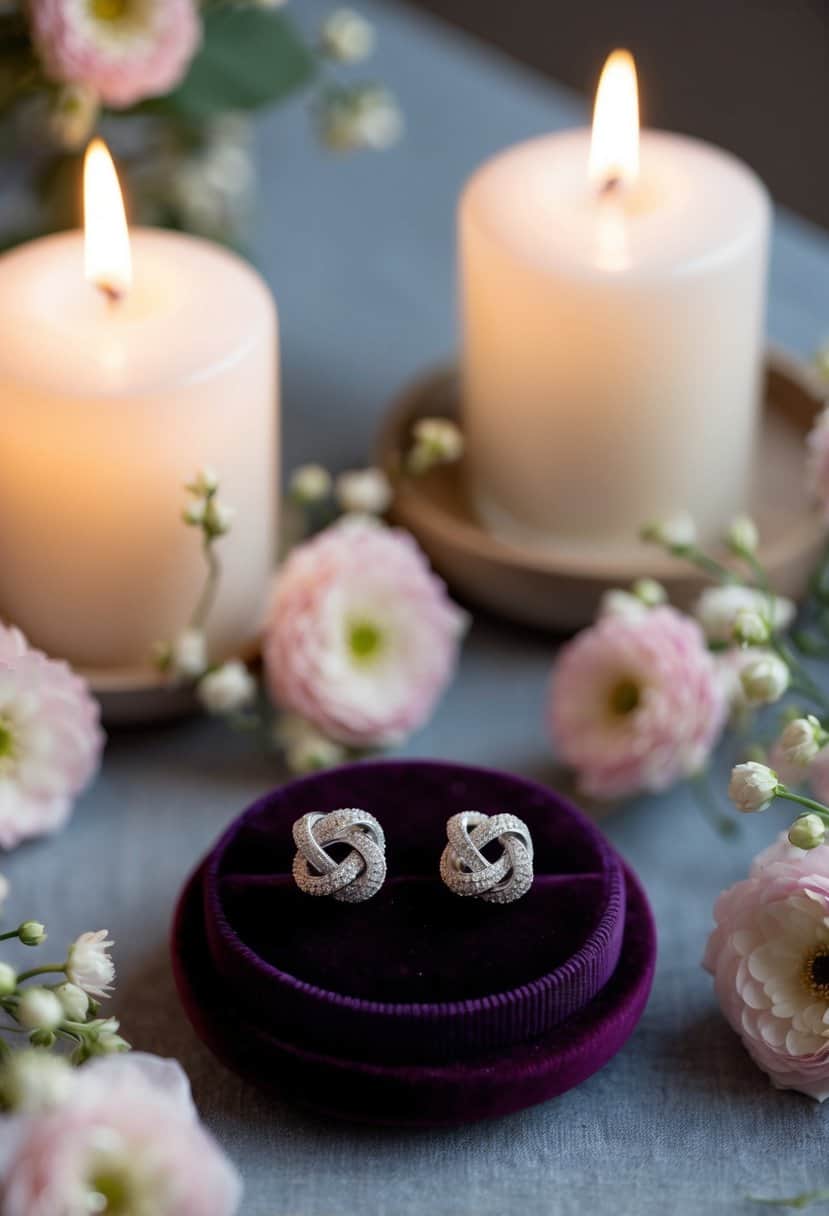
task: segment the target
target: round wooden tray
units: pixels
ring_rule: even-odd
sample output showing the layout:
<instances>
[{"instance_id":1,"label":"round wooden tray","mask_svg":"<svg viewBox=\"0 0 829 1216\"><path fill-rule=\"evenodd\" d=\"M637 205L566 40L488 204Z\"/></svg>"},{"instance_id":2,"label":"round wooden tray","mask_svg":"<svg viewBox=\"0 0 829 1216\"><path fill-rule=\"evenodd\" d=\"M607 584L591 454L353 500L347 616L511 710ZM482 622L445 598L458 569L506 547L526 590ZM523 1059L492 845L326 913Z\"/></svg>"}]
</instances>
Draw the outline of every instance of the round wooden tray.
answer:
<instances>
[{"instance_id":1,"label":"round wooden tray","mask_svg":"<svg viewBox=\"0 0 829 1216\"><path fill-rule=\"evenodd\" d=\"M651 546L634 544L626 552L601 554L550 544L543 549L521 548L490 534L476 517L465 494L465 471L462 461L419 478L403 478L395 497L393 519L416 536L437 570L461 597L514 621L556 631L572 631L593 621L601 595L611 587L625 586L642 575L656 578L668 588L672 601L687 608L706 580ZM777 590L795 599L803 594L810 574L826 542L826 525L809 501L804 484L805 436L823 402L817 383L796 361L777 350L768 353L765 410L749 511L759 525L762 539L760 556ZM379 436L377 460L390 474L400 467L401 452L407 447L413 423L423 417L459 418L458 380L454 368L442 368L416 383L392 406Z\"/></svg>"}]
</instances>

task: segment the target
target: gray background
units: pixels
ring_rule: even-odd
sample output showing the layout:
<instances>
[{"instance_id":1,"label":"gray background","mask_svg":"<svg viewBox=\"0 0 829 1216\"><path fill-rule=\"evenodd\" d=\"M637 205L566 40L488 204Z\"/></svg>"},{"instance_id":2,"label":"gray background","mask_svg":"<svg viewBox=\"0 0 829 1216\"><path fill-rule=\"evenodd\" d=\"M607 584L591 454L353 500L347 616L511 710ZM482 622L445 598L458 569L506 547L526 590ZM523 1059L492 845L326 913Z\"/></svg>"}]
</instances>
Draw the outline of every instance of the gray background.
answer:
<instances>
[{"instance_id":1,"label":"gray background","mask_svg":"<svg viewBox=\"0 0 829 1216\"><path fill-rule=\"evenodd\" d=\"M167 956L168 923L180 884L223 826L251 799L286 777L276 764L213 722L191 722L112 737L101 777L61 837L25 846L2 863L16 890L10 913L45 919L57 949L81 930L107 926L116 938L120 980L115 1006L135 1046L181 1059L205 1117L245 1175L245 1216L291 1216L452 1214L691 1213L752 1212L747 1193L785 1194L829 1180L824 1148L827 1113L806 1097L773 1092L721 1019L700 959L717 892L744 874L750 857L777 829L773 814L746 824L740 843L724 845L701 819L685 791L631 805L606 822L608 835L641 874L657 914L661 954L652 1000L631 1042L600 1074L556 1102L498 1122L433 1133L359 1130L322 1121L260 1096L225 1071L196 1041L176 1002ZM410 130L404 146L381 157L333 163L313 148L300 113L277 112L262 126L260 152L266 184L260 260L279 300L283 329L287 464L313 456L339 467L364 460L385 402L412 375L453 348L453 209L459 186L475 164L498 147L531 134L582 120L578 100L402 8L368 3L382 34L376 70L398 89ZM542 704L554 652L552 640L477 617L458 677L430 726L413 741L407 753L491 764L551 782L556 778L542 723ZM776 232L770 323L773 337L801 353L810 352L829 326L829 241L810 226L781 214ZM301 10L310 27L326 6L307 0Z\"/></svg>"}]
</instances>

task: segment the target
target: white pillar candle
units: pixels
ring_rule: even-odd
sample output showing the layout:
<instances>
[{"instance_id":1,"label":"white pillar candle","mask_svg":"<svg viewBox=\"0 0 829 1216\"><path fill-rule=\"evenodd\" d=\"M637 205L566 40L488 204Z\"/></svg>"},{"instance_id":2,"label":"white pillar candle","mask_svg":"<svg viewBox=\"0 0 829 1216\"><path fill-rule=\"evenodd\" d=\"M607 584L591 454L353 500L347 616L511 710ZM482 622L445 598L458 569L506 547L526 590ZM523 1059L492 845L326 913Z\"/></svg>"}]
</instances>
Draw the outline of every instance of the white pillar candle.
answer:
<instances>
[{"instance_id":1,"label":"white pillar candle","mask_svg":"<svg viewBox=\"0 0 829 1216\"><path fill-rule=\"evenodd\" d=\"M47 237L5 255L0 262L0 616L22 628L33 643L84 668L107 669L149 665L153 644L173 637L187 625L205 578L199 531L183 524L184 486L202 466L213 466L220 480L220 499L236 510L231 532L216 543L224 573L208 630L211 659L249 648L258 631L275 554L277 470L277 327L273 298L259 275L231 253L193 237L152 230L132 232L133 285L125 292L113 276L111 300L84 278L84 242L80 232Z\"/></svg>"},{"instance_id":2,"label":"white pillar candle","mask_svg":"<svg viewBox=\"0 0 829 1216\"><path fill-rule=\"evenodd\" d=\"M745 502L759 403L770 208L767 192L754 174L734 157L702 142L666 133L645 132L638 148L635 74L630 60L628 85L597 107L592 163L590 131L572 131L532 140L498 155L471 177L460 202L459 224L462 301L462 391L472 497L486 525L509 540L611 553L633 544L643 522L690 509L704 534L714 535Z\"/></svg>"}]
</instances>

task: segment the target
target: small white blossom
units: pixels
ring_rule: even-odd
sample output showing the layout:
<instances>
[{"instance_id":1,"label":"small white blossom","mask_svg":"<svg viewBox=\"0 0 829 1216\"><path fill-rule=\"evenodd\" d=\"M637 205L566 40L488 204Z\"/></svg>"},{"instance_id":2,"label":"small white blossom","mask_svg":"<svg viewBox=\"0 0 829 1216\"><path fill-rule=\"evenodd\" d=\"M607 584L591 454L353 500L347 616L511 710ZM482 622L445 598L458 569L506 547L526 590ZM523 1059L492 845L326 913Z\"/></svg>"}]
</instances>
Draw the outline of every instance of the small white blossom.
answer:
<instances>
[{"instance_id":1,"label":"small white blossom","mask_svg":"<svg viewBox=\"0 0 829 1216\"><path fill-rule=\"evenodd\" d=\"M752 646L765 645L770 639L770 627L766 617L754 608L743 608L738 611L735 621L733 633L734 639L739 645Z\"/></svg>"},{"instance_id":2,"label":"small white blossom","mask_svg":"<svg viewBox=\"0 0 829 1216\"><path fill-rule=\"evenodd\" d=\"M334 151L346 152L363 148L377 150L385 150L397 143L403 132L403 118L396 100L386 89L373 86L366 86L328 100L321 111L321 136L326 145Z\"/></svg>"},{"instance_id":3,"label":"small white blossom","mask_svg":"<svg viewBox=\"0 0 829 1216\"><path fill-rule=\"evenodd\" d=\"M30 1115L53 1109L63 1104L70 1096L74 1078L73 1070L65 1058L43 1050L34 1049L15 1052L7 1061L0 1074L0 1092L7 1107L15 1113Z\"/></svg>"},{"instance_id":4,"label":"small white blossom","mask_svg":"<svg viewBox=\"0 0 829 1216\"><path fill-rule=\"evenodd\" d=\"M597 616L599 620L609 617L620 617L630 619L646 616L649 610L647 606L641 599L629 592L621 589L610 589L603 594L600 601Z\"/></svg>"},{"instance_id":5,"label":"small white blossom","mask_svg":"<svg viewBox=\"0 0 829 1216\"><path fill-rule=\"evenodd\" d=\"M777 596L770 597L765 593L754 588L740 585L721 585L708 588L701 594L694 607L693 614L699 622L709 642L718 643L730 643L733 639L735 622L741 610L748 609L756 612L767 620L773 615L770 625L776 631L786 629L794 619L796 609L793 601Z\"/></svg>"},{"instance_id":6,"label":"small white blossom","mask_svg":"<svg viewBox=\"0 0 829 1216\"><path fill-rule=\"evenodd\" d=\"M798 817L792 825L788 834L789 843L798 848L805 850L810 850L825 844L825 826L820 816L814 813L808 813Z\"/></svg>"},{"instance_id":7,"label":"small white blossom","mask_svg":"<svg viewBox=\"0 0 829 1216\"><path fill-rule=\"evenodd\" d=\"M257 683L244 663L239 660L230 660L202 678L197 687L197 696L209 713L218 715L232 713L250 705L256 697Z\"/></svg>"},{"instance_id":8,"label":"small white blossom","mask_svg":"<svg viewBox=\"0 0 829 1216\"><path fill-rule=\"evenodd\" d=\"M324 501L330 497L332 490L332 479L330 473L321 465L312 463L301 466L294 471L290 481L290 492L295 501L303 505L313 505Z\"/></svg>"},{"instance_id":9,"label":"small white blossom","mask_svg":"<svg viewBox=\"0 0 829 1216\"><path fill-rule=\"evenodd\" d=\"M656 580L649 578L638 579L633 585L632 592L635 597L648 607L655 607L668 602L668 594L664 586Z\"/></svg>"},{"instance_id":10,"label":"small white blossom","mask_svg":"<svg viewBox=\"0 0 829 1216\"><path fill-rule=\"evenodd\" d=\"M825 735L818 720L811 715L804 718L797 718L788 723L780 736L779 745L783 757L789 762L796 765L806 767L814 760L825 740Z\"/></svg>"},{"instance_id":11,"label":"small white blossom","mask_svg":"<svg viewBox=\"0 0 829 1216\"><path fill-rule=\"evenodd\" d=\"M772 704L780 700L788 688L790 680L790 672L787 664L775 653L768 653L758 657L744 667L740 674L743 691L748 703L755 706Z\"/></svg>"},{"instance_id":12,"label":"small white blossom","mask_svg":"<svg viewBox=\"0 0 829 1216\"><path fill-rule=\"evenodd\" d=\"M182 632L173 644L171 654L171 668L177 676L187 679L194 679L200 677L204 672L207 666L207 642L203 632L195 629L189 629Z\"/></svg>"},{"instance_id":13,"label":"small white blossom","mask_svg":"<svg viewBox=\"0 0 829 1216\"><path fill-rule=\"evenodd\" d=\"M17 1017L22 1026L30 1030L39 1030L52 1031L62 1022L64 1017L62 1005L54 993L45 988L33 987L23 990L17 1008Z\"/></svg>"},{"instance_id":14,"label":"small white blossom","mask_svg":"<svg viewBox=\"0 0 829 1216\"><path fill-rule=\"evenodd\" d=\"M278 721L274 730L275 743L284 750L286 763L291 772L301 774L319 771L336 766L347 760L347 751L343 746L327 738L315 727L297 715L285 713Z\"/></svg>"},{"instance_id":15,"label":"small white blossom","mask_svg":"<svg viewBox=\"0 0 829 1216\"><path fill-rule=\"evenodd\" d=\"M0 961L0 998L7 996L14 992L17 985L17 973L11 965L5 962Z\"/></svg>"},{"instance_id":16,"label":"small white blossom","mask_svg":"<svg viewBox=\"0 0 829 1216\"><path fill-rule=\"evenodd\" d=\"M90 1037L89 1046L93 1055L111 1055L130 1050L130 1045L119 1035L120 1023L116 1018L103 1019L94 1025L93 1032Z\"/></svg>"},{"instance_id":17,"label":"small white blossom","mask_svg":"<svg viewBox=\"0 0 829 1216\"><path fill-rule=\"evenodd\" d=\"M25 945L31 947L36 947L42 944L46 939L47 935L45 927L42 923L34 921L27 921L20 925L18 932L19 940Z\"/></svg>"},{"instance_id":18,"label":"small white blossom","mask_svg":"<svg viewBox=\"0 0 829 1216\"><path fill-rule=\"evenodd\" d=\"M204 516L204 525L215 538L226 534L230 531L235 515L235 509L215 498L211 498L207 504Z\"/></svg>"},{"instance_id":19,"label":"small white blossom","mask_svg":"<svg viewBox=\"0 0 829 1216\"><path fill-rule=\"evenodd\" d=\"M61 1003L66 1019L75 1022L85 1022L89 1011L89 997L83 989L71 982L65 982L53 990Z\"/></svg>"},{"instance_id":20,"label":"small white blossom","mask_svg":"<svg viewBox=\"0 0 829 1216\"><path fill-rule=\"evenodd\" d=\"M352 9L344 7L335 10L324 21L321 32L321 44L323 52L331 58L344 63L356 63L369 57L374 49L376 39L374 27L366 18Z\"/></svg>"},{"instance_id":21,"label":"small white blossom","mask_svg":"<svg viewBox=\"0 0 829 1216\"><path fill-rule=\"evenodd\" d=\"M422 474L437 466L458 461L463 454L465 445L463 432L453 421L443 418L424 418L417 421L412 428L414 443L408 459L409 470L418 475Z\"/></svg>"},{"instance_id":22,"label":"small white blossom","mask_svg":"<svg viewBox=\"0 0 829 1216\"><path fill-rule=\"evenodd\" d=\"M183 518L186 523L191 526L201 526L204 521L207 507L205 499L198 498L188 502L183 511Z\"/></svg>"},{"instance_id":23,"label":"small white blossom","mask_svg":"<svg viewBox=\"0 0 829 1216\"><path fill-rule=\"evenodd\" d=\"M215 493L219 485L218 475L212 466L203 466L198 472L192 482L188 484L187 489L197 496L206 498L210 495Z\"/></svg>"},{"instance_id":24,"label":"small white blossom","mask_svg":"<svg viewBox=\"0 0 829 1216\"><path fill-rule=\"evenodd\" d=\"M80 935L69 949L67 958L66 975L70 982L76 985L89 995L100 998L106 996L111 989L115 979L115 967L107 950L115 943L107 937L107 929Z\"/></svg>"},{"instance_id":25,"label":"small white blossom","mask_svg":"<svg viewBox=\"0 0 829 1216\"><path fill-rule=\"evenodd\" d=\"M739 515L732 522L726 534L726 542L733 552L740 556L752 556L756 553L759 542L759 533L755 523L748 515Z\"/></svg>"},{"instance_id":26,"label":"small white blossom","mask_svg":"<svg viewBox=\"0 0 829 1216\"><path fill-rule=\"evenodd\" d=\"M728 790L729 797L740 812L745 813L761 812L768 808L776 794L778 786L777 774L770 768L760 763L749 761L733 768Z\"/></svg>"},{"instance_id":27,"label":"small white blossom","mask_svg":"<svg viewBox=\"0 0 829 1216\"><path fill-rule=\"evenodd\" d=\"M390 505L392 497L392 487L385 473L379 467L342 473L336 480L336 494L339 505L344 512L371 515L382 515Z\"/></svg>"},{"instance_id":28,"label":"small white blossom","mask_svg":"<svg viewBox=\"0 0 829 1216\"><path fill-rule=\"evenodd\" d=\"M671 548L686 548L694 545L697 538L696 526L692 517L689 512L681 512L665 520L656 521L646 526L642 532L642 538L647 541L659 544Z\"/></svg>"}]
</instances>

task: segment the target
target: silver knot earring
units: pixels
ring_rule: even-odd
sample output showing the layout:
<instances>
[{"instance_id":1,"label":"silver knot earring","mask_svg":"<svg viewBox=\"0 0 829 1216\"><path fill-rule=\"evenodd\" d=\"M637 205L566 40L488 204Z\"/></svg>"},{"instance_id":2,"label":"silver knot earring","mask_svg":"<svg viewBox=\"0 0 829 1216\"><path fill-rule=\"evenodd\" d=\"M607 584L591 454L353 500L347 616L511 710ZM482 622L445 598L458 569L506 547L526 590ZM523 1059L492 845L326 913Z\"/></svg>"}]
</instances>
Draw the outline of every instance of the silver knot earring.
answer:
<instances>
[{"instance_id":1,"label":"silver knot earring","mask_svg":"<svg viewBox=\"0 0 829 1216\"><path fill-rule=\"evenodd\" d=\"M292 869L293 877L300 890L312 896L330 896L339 901L355 903L370 899L381 889L386 875L384 832L375 817L362 809L339 809L328 814L308 813L293 824L293 837L297 850ZM337 862L326 851L326 846L343 845L350 847L347 855Z\"/></svg>"},{"instance_id":2,"label":"silver knot earring","mask_svg":"<svg viewBox=\"0 0 829 1216\"><path fill-rule=\"evenodd\" d=\"M531 887L533 880L533 844L528 828L517 816L505 812L491 816L468 810L452 816L447 823L448 842L440 861L440 878L454 894L464 897L475 897L494 903L505 904L520 899ZM504 850L495 861L490 862L481 851L496 839Z\"/></svg>"}]
</instances>

